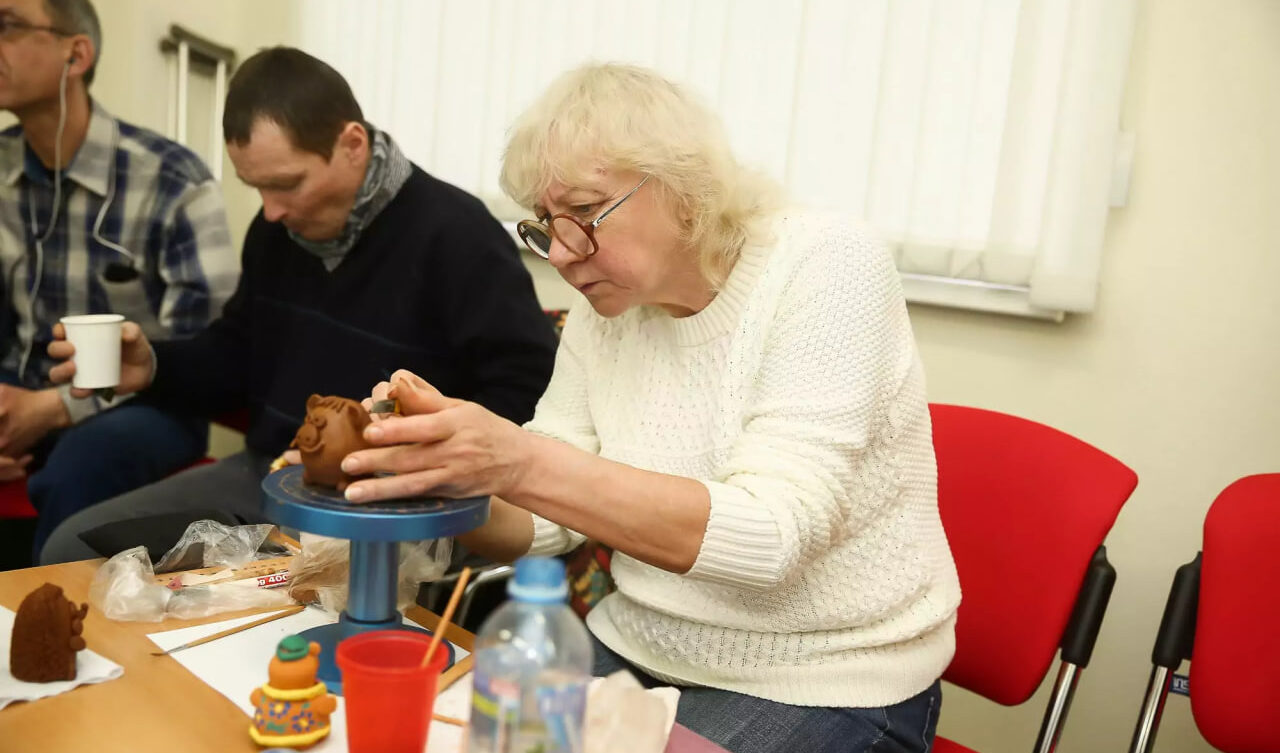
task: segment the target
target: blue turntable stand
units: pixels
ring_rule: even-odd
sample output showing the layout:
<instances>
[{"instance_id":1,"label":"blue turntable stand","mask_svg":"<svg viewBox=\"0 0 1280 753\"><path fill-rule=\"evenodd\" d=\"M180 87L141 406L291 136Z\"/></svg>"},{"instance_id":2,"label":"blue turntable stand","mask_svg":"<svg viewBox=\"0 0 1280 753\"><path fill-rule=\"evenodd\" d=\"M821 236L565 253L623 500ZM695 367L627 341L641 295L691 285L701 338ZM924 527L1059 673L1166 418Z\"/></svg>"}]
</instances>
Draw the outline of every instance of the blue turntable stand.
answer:
<instances>
[{"instance_id":1,"label":"blue turntable stand","mask_svg":"<svg viewBox=\"0 0 1280 753\"><path fill-rule=\"evenodd\" d=\"M483 497L456 500L430 499L405 499L361 504L349 503L334 489L304 484L302 466L292 465L269 475L262 482L264 515L275 523L307 532L350 540L350 562L347 606L336 623L308 629L301 635L321 645L319 677L333 693L341 694L341 676L334 659L337 643L352 635L375 630L406 629L397 608L399 542L451 537L470 531L486 523L489 515L489 498ZM442 644L450 649L449 664L454 662L452 647L447 641Z\"/></svg>"}]
</instances>

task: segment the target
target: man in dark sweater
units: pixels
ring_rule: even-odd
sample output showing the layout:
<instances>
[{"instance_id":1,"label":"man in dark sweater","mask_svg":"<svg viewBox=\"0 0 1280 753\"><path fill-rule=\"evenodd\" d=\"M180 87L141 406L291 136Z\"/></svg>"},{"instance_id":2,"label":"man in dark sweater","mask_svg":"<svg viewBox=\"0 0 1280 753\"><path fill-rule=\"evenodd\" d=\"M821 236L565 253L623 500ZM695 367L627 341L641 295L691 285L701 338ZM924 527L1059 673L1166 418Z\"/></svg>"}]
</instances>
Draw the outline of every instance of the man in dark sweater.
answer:
<instances>
[{"instance_id":1,"label":"man in dark sweater","mask_svg":"<svg viewBox=\"0 0 1280 753\"><path fill-rule=\"evenodd\" d=\"M532 283L508 234L477 199L411 165L387 135L368 126L346 82L334 69L298 50L273 47L245 60L230 83L222 126L239 179L260 191L264 205L244 240L241 281L220 318L194 339L151 344L132 323L125 324L120 393L140 391L138 399L172 410L214 417L247 408L246 451L215 464L194 468L76 514L56 530L41 554L42 564L98 556L78 535L106 523L169 513L260 522L260 483L272 460L284 451L304 418L306 398L313 393L361 398L400 367L412 370L451 396L472 400L515 422L527 421L550 376L556 339L536 300ZM50 377L65 382L74 372L74 361L55 367ZM75 351L61 340L49 347L51 356L66 359Z\"/></svg>"}]
</instances>

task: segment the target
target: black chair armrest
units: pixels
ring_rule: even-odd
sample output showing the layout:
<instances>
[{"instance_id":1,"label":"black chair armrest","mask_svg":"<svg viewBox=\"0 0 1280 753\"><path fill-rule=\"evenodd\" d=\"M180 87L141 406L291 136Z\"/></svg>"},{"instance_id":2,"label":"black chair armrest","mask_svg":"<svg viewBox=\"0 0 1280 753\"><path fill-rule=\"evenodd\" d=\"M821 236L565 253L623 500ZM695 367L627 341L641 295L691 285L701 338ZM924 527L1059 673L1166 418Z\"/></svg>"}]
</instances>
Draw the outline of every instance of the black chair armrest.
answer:
<instances>
[{"instance_id":1,"label":"black chair armrest","mask_svg":"<svg viewBox=\"0 0 1280 753\"><path fill-rule=\"evenodd\" d=\"M1101 545L1095 552L1090 562L1060 646L1062 660L1083 668L1089 663L1116 579L1116 571L1107 559L1105 545Z\"/></svg>"}]
</instances>

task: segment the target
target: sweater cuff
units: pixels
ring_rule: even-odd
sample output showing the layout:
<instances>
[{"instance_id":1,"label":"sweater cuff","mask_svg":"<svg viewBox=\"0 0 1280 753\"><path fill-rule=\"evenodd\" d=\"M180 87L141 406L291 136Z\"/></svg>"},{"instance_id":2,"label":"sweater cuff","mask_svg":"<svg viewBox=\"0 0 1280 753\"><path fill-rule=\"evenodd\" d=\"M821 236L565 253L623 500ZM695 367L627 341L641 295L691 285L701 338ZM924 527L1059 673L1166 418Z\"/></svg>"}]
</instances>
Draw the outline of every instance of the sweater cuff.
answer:
<instances>
[{"instance_id":1,"label":"sweater cuff","mask_svg":"<svg viewBox=\"0 0 1280 753\"><path fill-rule=\"evenodd\" d=\"M753 499L744 490L721 483L702 482L708 489L711 501L710 513L701 547L693 567L686 573L686 577L755 590L763 590L773 587L784 579L786 561L781 533L777 522L771 512Z\"/></svg>"},{"instance_id":2,"label":"sweater cuff","mask_svg":"<svg viewBox=\"0 0 1280 753\"><path fill-rule=\"evenodd\" d=\"M86 398L75 398L70 394L71 384L58 385L58 393L73 425L97 414L100 410L100 400L95 396L90 396Z\"/></svg>"},{"instance_id":3,"label":"sweater cuff","mask_svg":"<svg viewBox=\"0 0 1280 753\"><path fill-rule=\"evenodd\" d=\"M70 392L72 386L68 383L57 387L59 395L73 425L77 424L104 411L115 407L130 399L132 395L114 397L111 401L106 401L95 395L84 398L73 397Z\"/></svg>"},{"instance_id":4,"label":"sweater cuff","mask_svg":"<svg viewBox=\"0 0 1280 753\"><path fill-rule=\"evenodd\" d=\"M585 541L585 536L539 516L533 513L532 517L534 528L533 539L529 549L526 554L530 556L551 556L561 554L573 550Z\"/></svg>"}]
</instances>

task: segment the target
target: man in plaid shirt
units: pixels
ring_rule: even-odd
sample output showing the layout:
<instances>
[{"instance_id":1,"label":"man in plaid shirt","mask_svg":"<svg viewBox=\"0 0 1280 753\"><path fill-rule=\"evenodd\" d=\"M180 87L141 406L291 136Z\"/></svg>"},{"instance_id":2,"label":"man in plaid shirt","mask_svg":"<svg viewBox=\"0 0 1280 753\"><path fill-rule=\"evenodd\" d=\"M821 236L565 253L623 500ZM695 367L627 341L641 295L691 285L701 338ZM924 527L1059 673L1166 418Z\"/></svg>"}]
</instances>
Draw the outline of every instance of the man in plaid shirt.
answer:
<instances>
[{"instance_id":1,"label":"man in plaid shirt","mask_svg":"<svg viewBox=\"0 0 1280 753\"><path fill-rule=\"evenodd\" d=\"M89 505L151 482L193 462L206 452L207 423L171 415L138 401L78 400L46 381L52 361L46 354L52 326L64 315L114 312L140 324L150 339L192 336L219 314L238 277L238 258L232 247L219 186L199 158L180 145L114 118L87 95L101 46L98 20L88 0L0 0L0 107L15 114L21 123L0 133L0 387L0 482L30 476L27 493L39 511L35 550L60 521Z\"/></svg>"}]
</instances>

